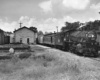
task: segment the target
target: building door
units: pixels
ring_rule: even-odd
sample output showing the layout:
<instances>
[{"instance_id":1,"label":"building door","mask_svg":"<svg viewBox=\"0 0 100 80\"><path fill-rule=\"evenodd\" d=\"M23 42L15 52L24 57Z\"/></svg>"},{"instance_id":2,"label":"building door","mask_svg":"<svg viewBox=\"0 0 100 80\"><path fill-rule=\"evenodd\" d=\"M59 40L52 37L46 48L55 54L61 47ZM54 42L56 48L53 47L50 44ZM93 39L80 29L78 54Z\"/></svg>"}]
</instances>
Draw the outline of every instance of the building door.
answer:
<instances>
[{"instance_id":1,"label":"building door","mask_svg":"<svg viewBox=\"0 0 100 80\"><path fill-rule=\"evenodd\" d=\"M20 38L20 43L22 43L22 38Z\"/></svg>"},{"instance_id":2,"label":"building door","mask_svg":"<svg viewBox=\"0 0 100 80\"><path fill-rule=\"evenodd\" d=\"M27 40L28 45L30 42L28 37Z\"/></svg>"}]
</instances>

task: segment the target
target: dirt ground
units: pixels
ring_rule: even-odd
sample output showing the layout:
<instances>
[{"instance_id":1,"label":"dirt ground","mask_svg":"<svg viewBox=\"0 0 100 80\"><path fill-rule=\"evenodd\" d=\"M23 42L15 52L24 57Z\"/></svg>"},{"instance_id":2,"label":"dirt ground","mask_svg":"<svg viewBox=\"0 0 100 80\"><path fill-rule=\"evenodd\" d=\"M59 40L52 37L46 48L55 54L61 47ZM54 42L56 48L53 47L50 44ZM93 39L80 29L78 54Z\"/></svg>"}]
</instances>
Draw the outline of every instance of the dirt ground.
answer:
<instances>
[{"instance_id":1,"label":"dirt ground","mask_svg":"<svg viewBox=\"0 0 100 80\"><path fill-rule=\"evenodd\" d=\"M55 49L38 45L32 45L31 48L34 51L30 53L33 54L28 58L27 59L23 59L13 58L9 60L1 60L0 63L0 80L100 80L100 62L89 58L80 57L75 55L71 53L65 52Z\"/></svg>"}]
</instances>

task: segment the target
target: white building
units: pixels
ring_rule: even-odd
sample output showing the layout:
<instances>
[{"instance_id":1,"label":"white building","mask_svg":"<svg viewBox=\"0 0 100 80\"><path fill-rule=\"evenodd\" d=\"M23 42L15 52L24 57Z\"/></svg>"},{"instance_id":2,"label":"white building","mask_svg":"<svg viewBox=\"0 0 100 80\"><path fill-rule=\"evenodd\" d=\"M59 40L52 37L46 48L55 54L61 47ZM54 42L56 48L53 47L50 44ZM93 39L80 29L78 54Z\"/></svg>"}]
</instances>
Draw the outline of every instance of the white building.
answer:
<instances>
[{"instance_id":1,"label":"white building","mask_svg":"<svg viewBox=\"0 0 100 80\"><path fill-rule=\"evenodd\" d=\"M25 27L21 27L23 28L20 28L14 31L14 37L15 43L21 43L28 44L32 44L36 43L37 33L29 28Z\"/></svg>"},{"instance_id":2,"label":"white building","mask_svg":"<svg viewBox=\"0 0 100 80\"><path fill-rule=\"evenodd\" d=\"M14 33L10 34L10 43L14 43L14 34L12 34Z\"/></svg>"}]
</instances>

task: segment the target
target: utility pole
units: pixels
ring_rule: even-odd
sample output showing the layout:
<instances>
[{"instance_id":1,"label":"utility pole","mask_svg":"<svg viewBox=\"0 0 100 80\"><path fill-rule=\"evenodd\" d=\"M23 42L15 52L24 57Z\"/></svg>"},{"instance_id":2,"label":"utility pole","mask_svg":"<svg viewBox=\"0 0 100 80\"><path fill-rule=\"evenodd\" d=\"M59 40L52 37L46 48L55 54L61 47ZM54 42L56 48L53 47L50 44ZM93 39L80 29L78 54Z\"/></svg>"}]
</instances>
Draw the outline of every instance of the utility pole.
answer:
<instances>
[{"instance_id":1,"label":"utility pole","mask_svg":"<svg viewBox=\"0 0 100 80\"><path fill-rule=\"evenodd\" d=\"M57 30L57 34L58 32L58 26L56 26Z\"/></svg>"},{"instance_id":2,"label":"utility pole","mask_svg":"<svg viewBox=\"0 0 100 80\"><path fill-rule=\"evenodd\" d=\"M21 28L23 23L20 22L19 25L20 23L20 28Z\"/></svg>"}]
</instances>

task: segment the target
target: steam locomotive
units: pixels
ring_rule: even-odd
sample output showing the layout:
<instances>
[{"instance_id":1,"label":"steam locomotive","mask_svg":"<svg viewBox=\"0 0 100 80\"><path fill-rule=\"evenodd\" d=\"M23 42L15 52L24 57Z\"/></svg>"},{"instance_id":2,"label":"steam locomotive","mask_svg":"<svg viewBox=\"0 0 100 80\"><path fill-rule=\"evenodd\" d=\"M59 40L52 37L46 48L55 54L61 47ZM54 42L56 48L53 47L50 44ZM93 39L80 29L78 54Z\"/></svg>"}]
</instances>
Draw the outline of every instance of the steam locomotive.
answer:
<instances>
[{"instance_id":1,"label":"steam locomotive","mask_svg":"<svg viewBox=\"0 0 100 80\"><path fill-rule=\"evenodd\" d=\"M38 42L38 43L42 43L41 44L53 47L58 48L62 50L70 52L81 56L92 57L98 57L99 55L99 49L100 47L98 42L96 42L97 35L95 31L89 31L77 30L71 29L73 30L68 30L63 32L53 33L43 35L42 42Z\"/></svg>"}]
</instances>

